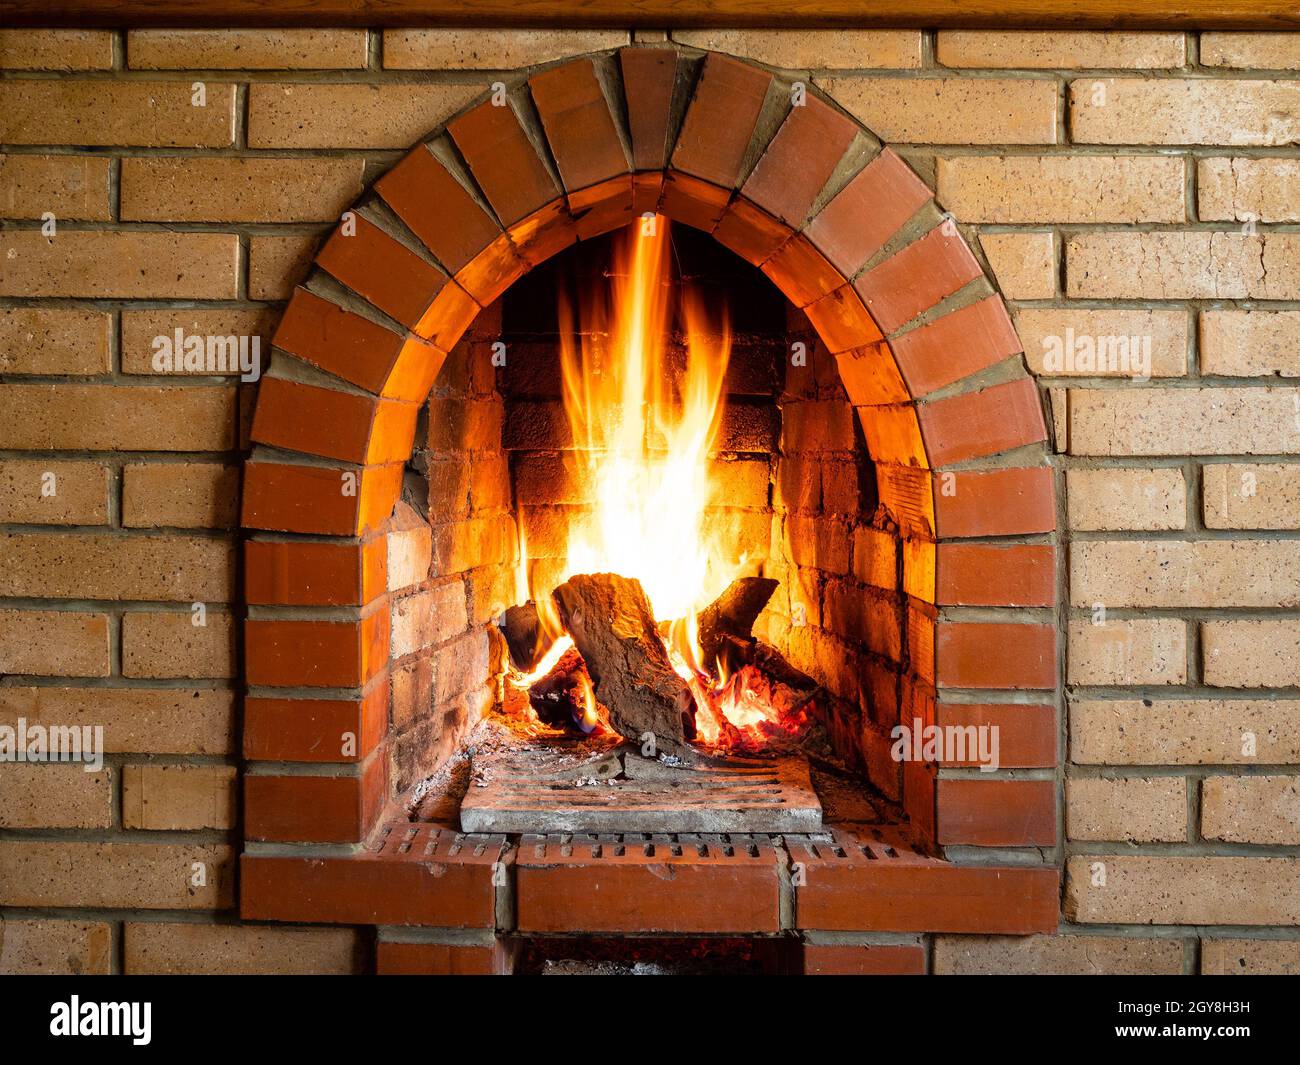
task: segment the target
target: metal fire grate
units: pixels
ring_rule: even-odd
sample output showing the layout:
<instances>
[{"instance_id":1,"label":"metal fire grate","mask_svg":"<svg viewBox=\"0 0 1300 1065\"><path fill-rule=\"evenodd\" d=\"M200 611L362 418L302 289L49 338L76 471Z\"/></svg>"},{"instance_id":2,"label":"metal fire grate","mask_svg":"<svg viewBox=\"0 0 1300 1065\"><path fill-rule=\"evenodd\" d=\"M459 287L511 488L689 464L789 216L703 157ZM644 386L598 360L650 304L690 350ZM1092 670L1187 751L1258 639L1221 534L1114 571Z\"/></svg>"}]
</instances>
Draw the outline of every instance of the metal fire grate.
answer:
<instances>
[{"instance_id":1,"label":"metal fire grate","mask_svg":"<svg viewBox=\"0 0 1300 1065\"><path fill-rule=\"evenodd\" d=\"M468 832L540 833L566 832L577 833L747 833L816 832L822 827L822 808L810 780L807 762L800 758L714 762L688 767L670 767L627 755L626 772L610 772L607 762L604 776L549 772L525 755L493 761L478 786L471 786L461 805L461 830Z\"/></svg>"}]
</instances>

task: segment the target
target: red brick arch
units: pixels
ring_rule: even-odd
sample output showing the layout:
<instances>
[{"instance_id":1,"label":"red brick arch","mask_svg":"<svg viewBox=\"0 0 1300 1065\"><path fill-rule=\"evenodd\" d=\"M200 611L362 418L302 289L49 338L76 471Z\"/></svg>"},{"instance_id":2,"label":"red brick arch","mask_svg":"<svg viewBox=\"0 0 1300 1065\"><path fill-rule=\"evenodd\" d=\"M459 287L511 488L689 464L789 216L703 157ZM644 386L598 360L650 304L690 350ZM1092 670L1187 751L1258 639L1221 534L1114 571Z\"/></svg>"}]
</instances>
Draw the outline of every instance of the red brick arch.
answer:
<instances>
[{"instance_id":1,"label":"red brick arch","mask_svg":"<svg viewBox=\"0 0 1300 1065\"><path fill-rule=\"evenodd\" d=\"M943 606L1054 607L1054 550L1041 539L1057 527L1041 402L1007 313L971 248L935 206L930 188L893 152L815 91L793 107L791 85L770 71L726 56L638 46L543 69L511 87L508 100L485 100L461 113L397 164L329 239L315 261L324 282L296 290L275 336L273 375L261 383L244 481L247 602L255 609L247 630L246 677L259 726L245 746L250 761L311 762L321 737L351 726L361 738L358 765L382 740L387 708L379 685L388 665L384 539L376 535L396 504L419 412L448 353L477 314L527 271L559 251L655 211L703 230L764 272L809 318L837 361L878 471L880 494L902 525L913 682L906 709L929 721L945 712L935 689L990 690L1038 691L1046 703L1057 684L1055 628L1048 622L947 620ZM1045 781L943 781L921 766L905 782L908 810L923 832L943 843L1052 844L1055 832L1054 785ZM376 817L380 768L356 777L263 773L249 799L337 809L337 829L317 843L360 840ZM988 833L988 808L1033 804L1035 828L1002 839ZM303 689L330 689L329 698L303 700Z\"/></svg>"}]
</instances>

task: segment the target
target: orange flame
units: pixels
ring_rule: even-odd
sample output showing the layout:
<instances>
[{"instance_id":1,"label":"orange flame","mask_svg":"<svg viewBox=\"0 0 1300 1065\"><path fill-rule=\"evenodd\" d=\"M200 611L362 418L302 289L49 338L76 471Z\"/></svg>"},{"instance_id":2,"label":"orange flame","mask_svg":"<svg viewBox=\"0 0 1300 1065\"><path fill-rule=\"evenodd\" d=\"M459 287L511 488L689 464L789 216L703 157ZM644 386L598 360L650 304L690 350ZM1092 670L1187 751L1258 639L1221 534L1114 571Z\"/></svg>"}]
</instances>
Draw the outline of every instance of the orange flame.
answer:
<instances>
[{"instance_id":1,"label":"orange flame","mask_svg":"<svg viewBox=\"0 0 1300 1065\"><path fill-rule=\"evenodd\" d=\"M590 517L574 522L569 531L566 573L614 572L640 580L658 620L680 619L706 604L729 582L734 566L726 566L723 546L703 536L703 518L710 496L708 456L720 421L722 385L730 353L730 339L723 329L713 341L702 302L687 291L679 309L672 306L667 219L657 217L629 230L630 238L617 249L608 305L595 298L582 308L582 332L575 346L572 309L561 301L561 347L565 406L582 471L594 503ZM665 341L674 310L680 311L688 340L685 372L676 390L667 375Z\"/></svg>"},{"instance_id":2,"label":"orange flame","mask_svg":"<svg viewBox=\"0 0 1300 1065\"><path fill-rule=\"evenodd\" d=\"M764 726L760 687L712 676L699 646L697 614L737 576L745 560L707 531L706 509L713 497L709 459L720 424L724 378L730 357L731 338L725 320L714 320L699 294L684 284L673 286L669 258L669 221L654 215L627 229L616 249L608 292L585 292L577 327L573 308L562 294L559 308L564 405L576 450L575 470L589 490L591 509L572 519L560 582L578 573L613 572L639 580L666 635L669 657L696 697L699 737L705 745L733 748L757 742L765 727L779 728L780 712L769 705ZM536 601L545 636L556 641L536 671L513 682L528 685L546 674L573 642L563 631L548 588L533 587L529 578L526 535L520 530L519 598ZM666 338L673 324L679 324L686 337L685 365L679 376L670 374ZM590 694L587 718L596 719L595 696Z\"/></svg>"},{"instance_id":3,"label":"orange flame","mask_svg":"<svg viewBox=\"0 0 1300 1065\"><path fill-rule=\"evenodd\" d=\"M744 753L757 753L797 738L811 721L810 703L795 703L787 693L772 683L762 671L751 665L744 665L726 680L692 687L697 702L696 725L698 737L708 746Z\"/></svg>"},{"instance_id":4,"label":"orange flame","mask_svg":"<svg viewBox=\"0 0 1300 1065\"><path fill-rule=\"evenodd\" d=\"M584 672L577 675L577 681L582 694L583 707L581 719L578 723L582 731L589 733L594 730L601 720L597 702L592 684L588 675Z\"/></svg>"}]
</instances>

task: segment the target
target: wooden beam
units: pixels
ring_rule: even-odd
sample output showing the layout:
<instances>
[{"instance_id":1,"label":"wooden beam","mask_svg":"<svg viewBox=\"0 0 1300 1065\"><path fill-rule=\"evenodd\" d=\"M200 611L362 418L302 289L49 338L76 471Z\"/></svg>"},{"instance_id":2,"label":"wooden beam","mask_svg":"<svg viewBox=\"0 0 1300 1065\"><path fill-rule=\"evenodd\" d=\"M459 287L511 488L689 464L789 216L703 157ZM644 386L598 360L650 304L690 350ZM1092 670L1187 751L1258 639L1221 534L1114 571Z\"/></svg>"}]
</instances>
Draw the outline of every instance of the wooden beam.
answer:
<instances>
[{"instance_id":1,"label":"wooden beam","mask_svg":"<svg viewBox=\"0 0 1300 1065\"><path fill-rule=\"evenodd\" d=\"M283 27L364 26L634 27L648 28L727 27L811 28L820 27L932 27L947 28L1300 29L1300 5L1294 0L80 0L0 0L0 26L194 27L199 26Z\"/></svg>"}]
</instances>

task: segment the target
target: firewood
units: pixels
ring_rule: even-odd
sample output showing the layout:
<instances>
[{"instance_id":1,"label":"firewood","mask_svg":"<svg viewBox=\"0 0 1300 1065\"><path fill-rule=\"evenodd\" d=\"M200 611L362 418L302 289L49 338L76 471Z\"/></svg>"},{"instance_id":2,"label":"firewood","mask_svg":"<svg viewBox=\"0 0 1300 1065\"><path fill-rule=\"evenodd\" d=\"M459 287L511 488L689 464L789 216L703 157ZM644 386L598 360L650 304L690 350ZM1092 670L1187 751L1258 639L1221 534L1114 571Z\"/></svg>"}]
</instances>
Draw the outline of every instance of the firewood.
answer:
<instances>
[{"instance_id":1,"label":"firewood","mask_svg":"<svg viewBox=\"0 0 1300 1065\"><path fill-rule=\"evenodd\" d=\"M771 578L744 577L734 580L722 594L700 614L698 619L699 639L705 662L711 668L721 649L723 638L729 636L745 640L751 637L753 624L773 595L779 582Z\"/></svg>"},{"instance_id":2,"label":"firewood","mask_svg":"<svg viewBox=\"0 0 1300 1065\"><path fill-rule=\"evenodd\" d=\"M584 663L576 649L570 648L561 657L549 673L529 688L529 702L542 722L552 726L580 730L585 710L585 682L590 683Z\"/></svg>"},{"instance_id":3,"label":"firewood","mask_svg":"<svg viewBox=\"0 0 1300 1065\"><path fill-rule=\"evenodd\" d=\"M618 733L641 746L645 733L652 733L656 750L675 755L690 755L686 740L694 734L694 699L687 684L674 670L657 629L646 593L637 580L614 574L587 574L573 576L553 592L563 625L571 635L593 681L596 698L609 710L610 724Z\"/></svg>"},{"instance_id":4,"label":"firewood","mask_svg":"<svg viewBox=\"0 0 1300 1065\"><path fill-rule=\"evenodd\" d=\"M526 604L509 607L504 613L501 630L509 650L511 662L520 672L530 673L537 667L547 649L544 645L539 616L534 602L530 600Z\"/></svg>"}]
</instances>

